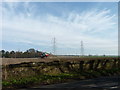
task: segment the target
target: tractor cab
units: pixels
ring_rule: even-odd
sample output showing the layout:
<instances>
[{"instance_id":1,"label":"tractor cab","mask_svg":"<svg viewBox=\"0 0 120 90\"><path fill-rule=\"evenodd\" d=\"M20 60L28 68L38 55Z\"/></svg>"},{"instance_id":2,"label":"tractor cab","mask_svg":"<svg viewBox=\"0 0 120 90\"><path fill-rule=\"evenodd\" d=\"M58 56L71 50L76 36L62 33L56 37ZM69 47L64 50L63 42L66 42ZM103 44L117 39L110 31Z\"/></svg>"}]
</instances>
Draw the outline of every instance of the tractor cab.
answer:
<instances>
[{"instance_id":1,"label":"tractor cab","mask_svg":"<svg viewBox=\"0 0 120 90\"><path fill-rule=\"evenodd\" d=\"M42 53L40 57L42 58L47 57L50 55L47 53Z\"/></svg>"}]
</instances>

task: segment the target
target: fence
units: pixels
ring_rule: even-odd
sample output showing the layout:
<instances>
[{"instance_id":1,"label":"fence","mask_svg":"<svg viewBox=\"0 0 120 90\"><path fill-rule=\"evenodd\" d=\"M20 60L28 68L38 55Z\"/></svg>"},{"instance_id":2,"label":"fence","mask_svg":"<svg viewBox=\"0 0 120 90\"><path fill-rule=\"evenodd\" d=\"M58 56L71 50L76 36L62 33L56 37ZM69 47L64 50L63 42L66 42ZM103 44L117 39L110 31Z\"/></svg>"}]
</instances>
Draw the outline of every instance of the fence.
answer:
<instances>
[{"instance_id":1,"label":"fence","mask_svg":"<svg viewBox=\"0 0 120 90\"><path fill-rule=\"evenodd\" d=\"M82 60L78 61L80 60L70 61L66 61L60 60L62 61L55 60L51 62L26 62L18 64L13 64L7 65L2 67L3 71L2 69L3 75L2 73L3 78L1 79L6 80L13 78L27 77L37 75L49 74L53 75L62 73L66 73L75 72L80 73L90 70L95 70L93 71L102 70L109 70L115 68L120 68L119 63L120 65L120 58L106 58L106 59L104 58L100 59L102 58L92 59L92 58L88 60Z\"/></svg>"}]
</instances>

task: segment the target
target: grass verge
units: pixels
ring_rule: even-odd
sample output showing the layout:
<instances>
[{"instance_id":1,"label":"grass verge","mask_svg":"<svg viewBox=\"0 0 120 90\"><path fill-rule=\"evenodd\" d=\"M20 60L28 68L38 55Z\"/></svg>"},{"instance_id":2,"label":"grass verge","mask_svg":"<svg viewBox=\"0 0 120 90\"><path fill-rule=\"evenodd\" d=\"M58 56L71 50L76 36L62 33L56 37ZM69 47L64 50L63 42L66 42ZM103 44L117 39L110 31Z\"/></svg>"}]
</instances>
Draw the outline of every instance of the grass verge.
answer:
<instances>
[{"instance_id":1,"label":"grass verge","mask_svg":"<svg viewBox=\"0 0 120 90\"><path fill-rule=\"evenodd\" d=\"M94 78L102 76L118 75L119 74L120 76L120 69L114 68L115 69L105 70L96 70L96 71L94 70L90 70L82 72L75 72L67 73L63 73L56 75L40 75L32 76L24 78L21 77L17 78L12 78L6 81L2 81L3 89L8 88L25 88L30 87L34 85L41 85L52 84L57 83L68 82L73 80L77 80L86 79Z\"/></svg>"}]
</instances>

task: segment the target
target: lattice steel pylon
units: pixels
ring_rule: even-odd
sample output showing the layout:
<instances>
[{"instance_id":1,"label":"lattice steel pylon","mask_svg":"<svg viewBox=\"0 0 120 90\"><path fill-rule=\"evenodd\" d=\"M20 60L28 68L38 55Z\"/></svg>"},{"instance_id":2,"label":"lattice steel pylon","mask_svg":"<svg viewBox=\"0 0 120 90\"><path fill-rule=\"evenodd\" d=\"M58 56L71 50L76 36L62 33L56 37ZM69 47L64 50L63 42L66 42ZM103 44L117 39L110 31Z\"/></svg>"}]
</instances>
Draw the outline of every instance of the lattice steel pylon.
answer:
<instances>
[{"instance_id":1,"label":"lattice steel pylon","mask_svg":"<svg viewBox=\"0 0 120 90\"><path fill-rule=\"evenodd\" d=\"M54 36L53 41L53 54L56 55L56 38Z\"/></svg>"},{"instance_id":2,"label":"lattice steel pylon","mask_svg":"<svg viewBox=\"0 0 120 90\"><path fill-rule=\"evenodd\" d=\"M81 41L81 56L85 55L84 54L84 50L83 41Z\"/></svg>"}]
</instances>

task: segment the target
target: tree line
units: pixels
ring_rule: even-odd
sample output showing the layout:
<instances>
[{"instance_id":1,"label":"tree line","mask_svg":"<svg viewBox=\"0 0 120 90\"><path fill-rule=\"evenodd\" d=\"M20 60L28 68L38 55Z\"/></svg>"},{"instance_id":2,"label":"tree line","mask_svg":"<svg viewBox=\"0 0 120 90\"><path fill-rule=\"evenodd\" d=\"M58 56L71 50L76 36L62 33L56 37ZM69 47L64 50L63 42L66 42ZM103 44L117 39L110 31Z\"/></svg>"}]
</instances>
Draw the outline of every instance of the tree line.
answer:
<instances>
[{"instance_id":1,"label":"tree line","mask_svg":"<svg viewBox=\"0 0 120 90\"><path fill-rule=\"evenodd\" d=\"M25 52L19 51L9 51L1 50L0 52L0 56L3 58L34 58L42 56L40 55L47 52L45 52L39 51L31 48L31 49L26 50Z\"/></svg>"}]
</instances>

